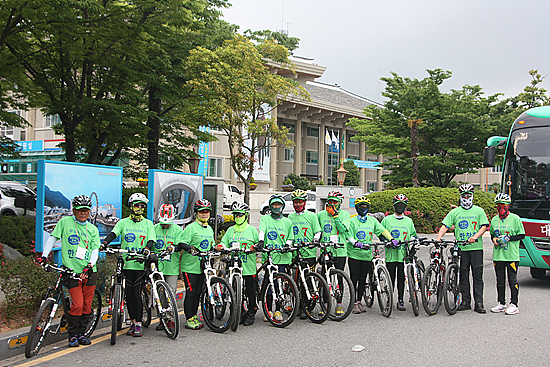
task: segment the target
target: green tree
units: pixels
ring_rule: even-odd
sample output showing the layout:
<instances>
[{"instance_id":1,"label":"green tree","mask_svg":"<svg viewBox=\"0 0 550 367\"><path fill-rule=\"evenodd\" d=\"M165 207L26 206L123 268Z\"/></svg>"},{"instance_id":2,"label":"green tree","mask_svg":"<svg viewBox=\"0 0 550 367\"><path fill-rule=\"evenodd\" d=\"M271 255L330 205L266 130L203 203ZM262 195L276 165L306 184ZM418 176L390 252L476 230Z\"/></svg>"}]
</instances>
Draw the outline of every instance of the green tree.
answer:
<instances>
[{"instance_id":1,"label":"green tree","mask_svg":"<svg viewBox=\"0 0 550 367\"><path fill-rule=\"evenodd\" d=\"M271 40L255 45L243 36L236 35L221 47L211 50L201 47L192 50L188 61L188 70L192 77L187 85L203 96L188 112L205 124L216 127L224 132L228 140L231 167L245 185L245 202L249 203L249 184L254 173L254 162L259 151L277 146L290 147L293 143L287 136L289 130L278 125L274 117L269 117L273 108L277 106L280 97L293 94L300 98L308 98L307 91L294 81L276 74L267 65L266 59L283 60L288 56L288 49ZM277 64L284 68L292 68L289 62Z\"/></svg>"},{"instance_id":2,"label":"green tree","mask_svg":"<svg viewBox=\"0 0 550 367\"><path fill-rule=\"evenodd\" d=\"M249 39L258 42L264 42L268 40L274 40L279 44L287 48L290 53L291 53L298 48L300 39L295 37L290 37L283 33L275 31L265 30L256 31L252 31L249 29L244 32L244 35Z\"/></svg>"},{"instance_id":3,"label":"green tree","mask_svg":"<svg viewBox=\"0 0 550 367\"><path fill-rule=\"evenodd\" d=\"M392 157L385 165L392 173L382 177L395 187L412 185L413 147L411 132L417 134L415 158L418 164L418 181L420 185L446 187L457 174L471 172L481 166L483 149L487 138L492 135L496 128L497 122L504 111L495 107L498 103L498 94L484 98L482 90L479 86L466 85L460 90L453 90L448 93L442 93L439 88L443 82L451 77L451 72L436 69L427 71L430 76L421 80L404 78L392 72L392 77L381 78L387 85L383 95L388 99L384 104L384 109L371 105L364 110L369 118L364 120L352 119L349 125L359 131L355 138L366 143L372 154L382 154ZM412 131L413 125L417 131Z\"/></svg>"},{"instance_id":4,"label":"green tree","mask_svg":"<svg viewBox=\"0 0 550 367\"><path fill-rule=\"evenodd\" d=\"M348 160L343 163L344 168L348 171L345 178L344 182L344 186L360 186L360 175L359 170L352 160ZM333 185L338 185L337 174L336 170L340 167L335 167L332 173L332 179Z\"/></svg>"},{"instance_id":5,"label":"green tree","mask_svg":"<svg viewBox=\"0 0 550 367\"><path fill-rule=\"evenodd\" d=\"M288 175L288 180L289 178L294 186L294 189L311 190L312 188L307 178L299 176L293 173L292 173Z\"/></svg>"}]
</instances>

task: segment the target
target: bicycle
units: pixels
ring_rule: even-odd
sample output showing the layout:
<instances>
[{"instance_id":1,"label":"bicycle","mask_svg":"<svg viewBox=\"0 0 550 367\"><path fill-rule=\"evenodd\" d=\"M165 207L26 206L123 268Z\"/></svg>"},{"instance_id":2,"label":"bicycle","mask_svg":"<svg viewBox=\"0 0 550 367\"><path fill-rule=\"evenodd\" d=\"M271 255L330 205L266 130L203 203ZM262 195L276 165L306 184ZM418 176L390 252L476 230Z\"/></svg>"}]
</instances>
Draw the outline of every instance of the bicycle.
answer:
<instances>
[{"instance_id":1,"label":"bicycle","mask_svg":"<svg viewBox=\"0 0 550 367\"><path fill-rule=\"evenodd\" d=\"M373 274L367 274L367 277L365 286L364 299L367 307L372 307L374 300L374 292L376 292L380 310L385 317L390 317L393 309L393 288L389 272L385 265L385 260L381 258L378 246L388 246L388 243L372 243L367 247L363 247L364 250L368 250L372 248L373 258L372 257L373 269Z\"/></svg>"},{"instance_id":2,"label":"bicycle","mask_svg":"<svg viewBox=\"0 0 550 367\"><path fill-rule=\"evenodd\" d=\"M201 263L201 267L205 276L205 284L201 293L201 311L206 325L213 331L219 333L227 331L235 322L239 322L236 318L237 299L232 287L226 279L216 276L216 270L213 266L214 258L221 255L221 251L207 251L203 252L197 251L192 251L191 255L200 257Z\"/></svg>"},{"instance_id":3,"label":"bicycle","mask_svg":"<svg viewBox=\"0 0 550 367\"><path fill-rule=\"evenodd\" d=\"M333 321L343 321L349 316L352 311L355 300L355 288L348 274L341 270L335 267L335 261L333 254L328 250L329 246L335 249L345 246L344 245L328 243L319 243L320 255L317 261L320 268L317 272L323 276L327 284L331 299L331 303L329 318ZM342 307L343 313L337 314L336 307Z\"/></svg>"},{"instance_id":4,"label":"bicycle","mask_svg":"<svg viewBox=\"0 0 550 367\"><path fill-rule=\"evenodd\" d=\"M267 254L267 258L258 270L257 275L264 271L260 289L259 300L265 317L273 326L281 328L288 326L293 322L297 315L300 302L300 295L296 284L288 274L279 272L277 265L273 264L272 255L273 252L283 253L292 251L288 247L278 248L265 248L258 250Z\"/></svg>"},{"instance_id":5,"label":"bicycle","mask_svg":"<svg viewBox=\"0 0 550 367\"><path fill-rule=\"evenodd\" d=\"M293 246L292 250L296 251L296 255L289 267L294 271L294 280L300 291L301 309L310 320L315 323L322 323L328 319L331 306L331 299L327 283L323 277L319 274L310 270L308 263L303 259L299 249L304 247L315 248L314 244L308 243L300 243Z\"/></svg>"},{"instance_id":6,"label":"bicycle","mask_svg":"<svg viewBox=\"0 0 550 367\"><path fill-rule=\"evenodd\" d=\"M438 311L441 305L443 290L442 292L445 277L446 265L442 249L446 247L449 241L438 241L440 242L432 240L424 242L427 244L433 244L434 246L430 248L430 264L426 269L421 285L421 291L423 306L427 314L431 316L435 315Z\"/></svg>"},{"instance_id":7,"label":"bicycle","mask_svg":"<svg viewBox=\"0 0 550 367\"><path fill-rule=\"evenodd\" d=\"M415 316L419 316L419 305L418 294L421 290L421 282L425 269L423 261L417 258L417 254L418 246L428 238L415 238L415 239L399 242L405 245L406 255L404 259L405 269L405 285L408 290L411 305Z\"/></svg>"},{"instance_id":8,"label":"bicycle","mask_svg":"<svg viewBox=\"0 0 550 367\"><path fill-rule=\"evenodd\" d=\"M443 296L445 308L449 315L454 315L458 309L460 298L459 279L460 281L460 268L459 263L461 255L461 251L458 245L470 245L469 241L454 241L453 246L449 250L448 262L443 287Z\"/></svg>"},{"instance_id":9,"label":"bicycle","mask_svg":"<svg viewBox=\"0 0 550 367\"><path fill-rule=\"evenodd\" d=\"M150 253L148 257L144 255L139 255L135 256L137 260L143 260L145 263L145 274L147 279L142 292L143 303L147 316L147 320L141 323L146 327L150 325L151 321L151 311L154 303L156 307L157 313L164 330L167 336L172 339L177 339L179 332L179 316L176 298L174 292L164 280L164 275L158 269L158 259L169 258L173 251L166 249L159 253Z\"/></svg>"},{"instance_id":10,"label":"bicycle","mask_svg":"<svg viewBox=\"0 0 550 367\"><path fill-rule=\"evenodd\" d=\"M77 280L81 279L73 271L64 267L58 267L47 264L43 266L46 271L55 271L59 273L55 285L48 288L43 299L29 331L25 351L26 358L30 358L38 354L45 341L46 337L50 334L55 335L68 325L67 318L70 308L70 294L63 289L66 277ZM92 304L92 315L89 321L83 336L89 338L92 334L97 326L101 314L102 304L102 298L99 291L95 288ZM63 314L59 323L56 328L52 329L52 322L61 303Z\"/></svg>"}]
</instances>

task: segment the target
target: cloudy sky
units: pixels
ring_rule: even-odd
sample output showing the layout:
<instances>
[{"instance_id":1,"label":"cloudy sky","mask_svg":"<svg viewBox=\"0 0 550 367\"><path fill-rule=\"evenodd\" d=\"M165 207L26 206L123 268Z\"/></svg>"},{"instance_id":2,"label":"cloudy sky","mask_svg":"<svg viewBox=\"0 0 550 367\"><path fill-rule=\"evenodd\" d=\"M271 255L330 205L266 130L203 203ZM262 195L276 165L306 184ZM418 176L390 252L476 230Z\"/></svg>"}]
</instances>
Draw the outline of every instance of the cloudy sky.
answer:
<instances>
[{"instance_id":1,"label":"cloudy sky","mask_svg":"<svg viewBox=\"0 0 550 367\"><path fill-rule=\"evenodd\" d=\"M315 63L328 67L320 81L338 85L352 92L377 101L383 101L381 94L385 86L379 77L390 76L392 71L404 77L422 79L427 76L426 69L439 68L452 71L453 76L443 84L442 90L458 89L467 84L481 86L487 95L502 93L508 98L519 94L530 81L529 70L536 69L544 76L550 74L550 0L301 0L230 0L232 7L223 11L225 20L240 26L240 32L250 29L288 30L289 35L300 38L300 45L294 55L315 58ZM550 91L550 76L541 85Z\"/></svg>"}]
</instances>

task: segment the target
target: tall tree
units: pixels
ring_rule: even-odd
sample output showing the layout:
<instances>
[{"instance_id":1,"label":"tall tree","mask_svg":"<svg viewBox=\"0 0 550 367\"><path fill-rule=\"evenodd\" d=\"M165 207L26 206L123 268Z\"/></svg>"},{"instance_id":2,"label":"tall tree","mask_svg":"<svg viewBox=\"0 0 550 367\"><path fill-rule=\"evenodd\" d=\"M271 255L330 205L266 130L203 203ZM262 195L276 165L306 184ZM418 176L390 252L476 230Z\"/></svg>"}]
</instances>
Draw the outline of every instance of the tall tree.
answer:
<instances>
[{"instance_id":1,"label":"tall tree","mask_svg":"<svg viewBox=\"0 0 550 367\"><path fill-rule=\"evenodd\" d=\"M292 68L287 59L289 50L270 39L255 46L251 41L240 35L236 35L221 47L211 51L201 47L192 50L189 58L188 69L192 77L187 85L193 88L203 96L190 111L193 116L209 126L214 126L223 131L227 137L228 141L231 166L245 186L245 202L249 202L250 183L254 172L255 157L260 150L278 146L288 147L294 143L287 137L288 130L278 125L275 117L268 117L272 109L276 107L282 97L292 94L300 98L309 98L304 88L292 80L281 76L269 69L266 59L277 60L282 68ZM245 145L245 139L251 143Z\"/></svg>"},{"instance_id":2,"label":"tall tree","mask_svg":"<svg viewBox=\"0 0 550 367\"><path fill-rule=\"evenodd\" d=\"M382 154L392 157L384 166L389 166L391 174L383 177L393 186L411 186L413 182L413 140L417 136L415 157L418 165L418 181L420 185L430 185L446 187L457 174L471 172L481 165L482 153L487 137L491 135L495 129L496 121L501 115L501 111L494 108L498 95L484 97L480 87L466 85L460 90L453 90L449 93L442 93L439 88L445 80L451 77L451 72L436 69L427 71L429 76L421 80L404 78L392 72L392 77L381 78L387 85L383 95L388 99L384 104L384 108L379 108L372 105L364 109L369 119L364 120L352 119L350 125L359 131L355 139L365 142L373 154Z\"/></svg>"}]
</instances>

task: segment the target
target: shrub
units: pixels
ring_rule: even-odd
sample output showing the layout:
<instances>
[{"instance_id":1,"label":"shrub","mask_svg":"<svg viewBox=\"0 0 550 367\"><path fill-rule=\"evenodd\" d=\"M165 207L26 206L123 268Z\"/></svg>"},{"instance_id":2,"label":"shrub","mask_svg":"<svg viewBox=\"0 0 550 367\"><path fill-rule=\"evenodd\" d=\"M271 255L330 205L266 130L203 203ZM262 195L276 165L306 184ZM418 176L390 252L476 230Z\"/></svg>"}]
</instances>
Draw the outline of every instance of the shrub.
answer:
<instances>
[{"instance_id":1,"label":"shrub","mask_svg":"<svg viewBox=\"0 0 550 367\"><path fill-rule=\"evenodd\" d=\"M400 193L405 194L409 200L408 206L406 214L413 220L418 233L433 233L437 232L445 215L455 206L459 206L459 196L458 189L431 187L427 188L405 188L371 193L369 196L371 203L371 213L381 212L388 215L393 213L393 197ZM481 191L476 191L474 195L474 204L484 209L490 221L493 216L496 215L496 209L493 202L494 198L494 194Z\"/></svg>"},{"instance_id":2,"label":"shrub","mask_svg":"<svg viewBox=\"0 0 550 367\"><path fill-rule=\"evenodd\" d=\"M292 173L288 175L288 178L294 186L294 189L310 190L315 189L309 184L309 180L307 178L299 176L293 173ZM285 183L286 185L286 180Z\"/></svg>"},{"instance_id":3,"label":"shrub","mask_svg":"<svg viewBox=\"0 0 550 367\"><path fill-rule=\"evenodd\" d=\"M18 251L24 256L34 255L35 237L35 221L29 218L23 217L15 217L5 216L0 218L0 243L7 245Z\"/></svg>"},{"instance_id":4,"label":"shrub","mask_svg":"<svg viewBox=\"0 0 550 367\"><path fill-rule=\"evenodd\" d=\"M288 177L284 180L283 184L286 185L290 185L292 184L292 180Z\"/></svg>"}]
</instances>

